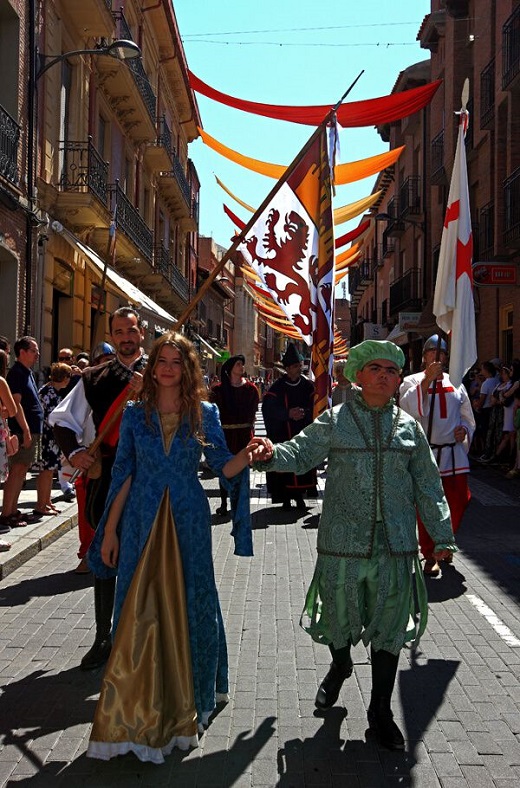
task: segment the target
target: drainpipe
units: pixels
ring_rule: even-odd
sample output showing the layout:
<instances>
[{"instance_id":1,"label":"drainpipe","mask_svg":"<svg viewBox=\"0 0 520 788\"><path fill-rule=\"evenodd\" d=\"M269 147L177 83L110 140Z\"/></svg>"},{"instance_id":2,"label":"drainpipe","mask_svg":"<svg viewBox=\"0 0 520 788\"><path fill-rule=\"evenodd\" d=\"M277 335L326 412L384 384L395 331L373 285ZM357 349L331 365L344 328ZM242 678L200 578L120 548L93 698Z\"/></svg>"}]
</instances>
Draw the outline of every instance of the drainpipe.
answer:
<instances>
[{"instance_id":1,"label":"drainpipe","mask_svg":"<svg viewBox=\"0 0 520 788\"><path fill-rule=\"evenodd\" d=\"M29 0L28 17L29 32L28 37L28 83L27 110L28 114L27 121L27 151L26 155L27 175L27 187L28 209L26 213L25 293L25 305L24 334L31 333L32 291L33 245L33 225L32 216L35 206L35 110L36 88L36 0Z\"/></svg>"}]
</instances>

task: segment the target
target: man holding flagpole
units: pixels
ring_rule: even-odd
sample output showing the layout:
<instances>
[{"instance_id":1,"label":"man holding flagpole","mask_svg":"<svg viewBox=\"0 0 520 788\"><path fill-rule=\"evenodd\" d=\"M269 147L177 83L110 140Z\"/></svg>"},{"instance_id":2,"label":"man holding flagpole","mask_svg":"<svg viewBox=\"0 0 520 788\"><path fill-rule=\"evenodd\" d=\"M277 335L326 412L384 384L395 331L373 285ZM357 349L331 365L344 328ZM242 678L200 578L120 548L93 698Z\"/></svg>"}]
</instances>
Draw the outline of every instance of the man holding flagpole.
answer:
<instances>
[{"instance_id":1,"label":"man holding flagpole","mask_svg":"<svg viewBox=\"0 0 520 788\"><path fill-rule=\"evenodd\" d=\"M454 533L458 529L470 498L468 482L469 466L467 456L475 427L475 422L468 396L462 384L462 378L473 365L477 357L472 270L472 232L465 146L464 140L470 116L466 109L469 87L467 79L464 86L460 115L457 146L442 236L433 307L437 324L450 337L449 376L444 371L447 355L447 343L436 335L427 340L423 350L424 372L405 378L400 390L400 406L418 420L424 428L438 464L450 510ZM421 550L425 559L424 572L434 576L439 575L440 568L433 554L433 545L419 520L419 531Z\"/></svg>"}]
</instances>

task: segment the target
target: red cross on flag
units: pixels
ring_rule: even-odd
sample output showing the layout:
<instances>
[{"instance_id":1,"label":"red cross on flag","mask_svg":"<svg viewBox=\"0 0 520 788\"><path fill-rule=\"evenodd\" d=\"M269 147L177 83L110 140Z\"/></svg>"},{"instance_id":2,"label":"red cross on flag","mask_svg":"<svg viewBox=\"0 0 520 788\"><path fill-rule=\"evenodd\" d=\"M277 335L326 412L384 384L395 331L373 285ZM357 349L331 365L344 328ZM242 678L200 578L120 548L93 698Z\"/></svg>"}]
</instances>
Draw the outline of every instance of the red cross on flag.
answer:
<instances>
[{"instance_id":1,"label":"red cross on flag","mask_svg":"<svg viewBox=\"0 0 520 788\"><path fill-rule=\"evenodd\" d=\"M454 386L460 386L464 375L476 361L477 355L472 268L472 257L473 245L465 144L465 134L468 126L469 114L465 108L461 109L457 145L442 236L433 307L433 311L438 327L450 336L450 349L449 376Z\"/></svg>"}]
</instances>

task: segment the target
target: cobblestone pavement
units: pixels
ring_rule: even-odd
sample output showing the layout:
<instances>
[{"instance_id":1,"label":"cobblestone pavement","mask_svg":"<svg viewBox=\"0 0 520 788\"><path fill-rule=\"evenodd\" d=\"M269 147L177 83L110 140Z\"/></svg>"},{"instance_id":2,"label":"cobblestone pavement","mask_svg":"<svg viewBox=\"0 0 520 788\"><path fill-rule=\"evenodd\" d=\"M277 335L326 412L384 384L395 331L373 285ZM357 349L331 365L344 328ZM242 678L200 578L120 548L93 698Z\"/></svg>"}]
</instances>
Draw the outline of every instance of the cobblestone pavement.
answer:
<instances>
[{"instance_id":1,"label":"cobblestone pavement","mask_svg":"<svg viewBox=\"0 0 520 788\"><path fill-rule=\"evenodd\" d=\"M75 575L77 541L71 507L39 528L51 533L48 545L42 530L33 533L39 549L30 548L31 533L12 537L26 540L26 559L7 566L0 592L0 786L163 786L288 787L327 786L419 786L515 788L520 782L520 580L520 481L506 481L496 469L476 468L471 480L473 497L458 539L461 552L439 580L428 580L430 624L418 650L402 652L393 710L406 738L406 753L395 754L378 747L367 732L366 713L370 690L370 664L365 647L354 648L355 673L344 685L338 705L327 713L315 712L313 698L329 661L327 648L314 644L298 625L306 588L312 574L320 500L309 502L307 513L283 512L268 503L263 474L251 474L255 556L250 559L234 557L229 521L213 516L215 569L226 626L230 659L231 701L215 715L197 750L173 753L162 767L139 763L132 754L105 764L84 756L102 673L82 674L77 665L93 639L93 598L90 575ZM219 504L218 483L202 471L202 478L213 512ZM30 488L23 499L31 505ZM320 496L325 479L320 473Z\"/></svg>"}]
</instances>

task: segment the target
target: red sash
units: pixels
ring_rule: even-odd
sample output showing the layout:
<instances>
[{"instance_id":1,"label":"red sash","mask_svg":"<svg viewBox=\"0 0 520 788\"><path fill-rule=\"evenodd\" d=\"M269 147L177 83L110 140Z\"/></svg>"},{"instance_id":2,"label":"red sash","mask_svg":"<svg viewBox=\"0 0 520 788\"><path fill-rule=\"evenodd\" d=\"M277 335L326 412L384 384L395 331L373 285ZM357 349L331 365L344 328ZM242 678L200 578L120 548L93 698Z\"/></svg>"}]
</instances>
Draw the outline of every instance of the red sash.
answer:
<instances>
[{"instance_id":1,"label":"red sash","mask_svg":"<svg viewBox=\"0 0 520 788\"><path fill-rule=\"evenodd\" d=\"M106 427L117 410L123 404L125 400L129 399L129 383L111 405L105 415L98 429L98 435L100 435ZM120 426L123 413L123 409L122 409L118 416L111 425L106 435L103 436L102 443L114 448L115 448L119 439Z\"/></svg>"}]
</instances>

